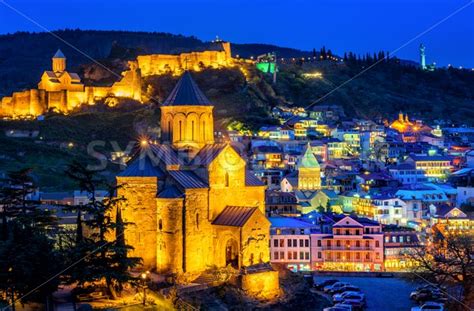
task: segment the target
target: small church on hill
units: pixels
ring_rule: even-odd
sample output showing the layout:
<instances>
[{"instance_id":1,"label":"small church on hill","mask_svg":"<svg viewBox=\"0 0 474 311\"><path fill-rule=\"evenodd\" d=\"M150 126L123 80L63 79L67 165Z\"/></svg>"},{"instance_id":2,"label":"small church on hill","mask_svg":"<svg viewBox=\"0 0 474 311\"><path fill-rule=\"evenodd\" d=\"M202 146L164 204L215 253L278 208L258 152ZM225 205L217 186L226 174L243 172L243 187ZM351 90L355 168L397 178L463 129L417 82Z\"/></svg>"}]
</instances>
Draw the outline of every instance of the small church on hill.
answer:
<instances>
[{"instance_id":1,"label":"small church on hill","mask_svg":"<svg viewBox=\"0 0 474 311\"><path fill-rule=\"evenodd\" d=\"M160 144L147 144L129 163L126 169L117 176L117 183L125 185L116 194L127 199L121 210L124 221L134 223L126 228L125 239L134 249L131 255L142 257L145 268L161 273L185 274L198 275L210 268L231 266L238 269L269 262L269 235L270 223L265 216L265 186L252 174L246 170L246 163L231 145L214 141L213 106L196 84L189 72L185 72L161 107L161 119L162 135ZM278 288L278 273L270 270L272 277L273 287ZM269 276L255 279L268 283Z\"/></svg>"}]
</instances>

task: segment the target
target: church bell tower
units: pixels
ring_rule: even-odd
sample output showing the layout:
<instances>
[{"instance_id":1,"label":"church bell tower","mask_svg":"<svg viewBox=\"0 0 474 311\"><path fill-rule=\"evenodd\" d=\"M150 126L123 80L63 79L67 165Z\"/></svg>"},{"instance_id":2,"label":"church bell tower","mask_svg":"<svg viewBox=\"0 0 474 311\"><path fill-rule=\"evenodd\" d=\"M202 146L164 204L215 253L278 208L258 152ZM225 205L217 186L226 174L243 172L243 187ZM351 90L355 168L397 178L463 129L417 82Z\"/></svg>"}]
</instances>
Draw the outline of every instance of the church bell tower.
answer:
<instances>
[{"instance_id":1,"label":"church bell tower","mask_svg":"<svg viewBox=\"0 0 474 311\"><path fill-rule=\"evenodd\" d=\"M52 59L52 68L53 72L59 72L57 73L64 72L66 69L66 58L60 49L58 49Z\"/></svg>"},{"instance_id":2,"label":"church bell tower","mask_svg":"<svg viewBox=\"0 0 474 311\"><path fill-rule=\"evenodd\" d=\"M214 143L213 105L211 103L199 88L187 70L182 76L168 97L163 103L161 107L161 139L162 143L168 143L179 149L186 148L201 149L204 145Z\"/></svg>"}]
</instances>

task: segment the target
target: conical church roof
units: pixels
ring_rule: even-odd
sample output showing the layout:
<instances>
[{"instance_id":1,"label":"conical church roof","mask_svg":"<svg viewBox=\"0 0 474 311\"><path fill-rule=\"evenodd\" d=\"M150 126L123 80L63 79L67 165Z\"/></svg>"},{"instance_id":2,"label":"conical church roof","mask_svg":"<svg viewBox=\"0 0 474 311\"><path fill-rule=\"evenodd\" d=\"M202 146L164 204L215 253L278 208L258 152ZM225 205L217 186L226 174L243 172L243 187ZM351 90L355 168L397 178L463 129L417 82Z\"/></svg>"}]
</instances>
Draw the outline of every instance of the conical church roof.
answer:
<instances>
[{"instance_id":1,"label":"conical church roof","mask_svg":"<svg viewBox=\"0 0 474 311\"><path fill-rule=\"evenodd\" d=\"M312 152L309 143L308 143L307 147L299 165L299 168L320 168L320 166L318 161Z\"/></svg>"},{"instance_id":2,"label":"conical church roof","mask_svg":"<svg viewBox=\"0 0 474 311\"><path fill-rule=\"evenodd\" d=\"M166 100L164 101L163 106L176 106L183 105L206 106L211 106L211 103L199 88L195 82L192 78L190 73L187 70L182 76Z\"/></svg>"},{"instance_id":3,"label":"conical church roof","mask_svg":"<svg viewBox=\"0 0 474 311\"><path fill-rule=\"evenodd\" d=\"M66 58L62 51L61 51L59 48L53 57L54 58Z\"/></svg>"}]
</instances>

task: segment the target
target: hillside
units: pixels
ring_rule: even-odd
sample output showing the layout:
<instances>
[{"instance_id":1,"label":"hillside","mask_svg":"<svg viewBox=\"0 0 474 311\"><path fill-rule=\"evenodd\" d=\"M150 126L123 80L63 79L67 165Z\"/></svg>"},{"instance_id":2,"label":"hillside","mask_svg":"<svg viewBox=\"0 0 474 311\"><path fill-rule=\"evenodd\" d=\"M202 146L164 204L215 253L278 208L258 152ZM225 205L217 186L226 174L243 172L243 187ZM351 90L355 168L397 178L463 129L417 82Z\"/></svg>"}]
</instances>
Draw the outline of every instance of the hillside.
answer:
<instances>
[{"instance_id":1,"label":"hillside","mask_svg":"<svg viewBox=\"0 0 474 311\"><path fill-rule=\"evenodd\" d=\"M70 46L62 42L52 35L47 33L31 33L21 32L5 35L0 35L0 82L0 94L9 94L13 91L35 86L44 70L50 68L51 58L59 47L68 58L68 67L72 71L81 72L80 64L92 63L91 58L99 61L108 66L114 59L126 60L135 58L138 54L165 53L175 54L188 51L205 49L209 46L209 42L202 41L196 38L157 32L98 31L90 30L58 30L53 33L82 52L82 54ZM309 56L311 53L289 48L284 48L270 45L254 44L232 44L232 54L244 57L256 56L271 51L276 51L280 57L294 57ZM119 74L123 68L118 68L115 72Z\"/></svg>"}]
</instances>

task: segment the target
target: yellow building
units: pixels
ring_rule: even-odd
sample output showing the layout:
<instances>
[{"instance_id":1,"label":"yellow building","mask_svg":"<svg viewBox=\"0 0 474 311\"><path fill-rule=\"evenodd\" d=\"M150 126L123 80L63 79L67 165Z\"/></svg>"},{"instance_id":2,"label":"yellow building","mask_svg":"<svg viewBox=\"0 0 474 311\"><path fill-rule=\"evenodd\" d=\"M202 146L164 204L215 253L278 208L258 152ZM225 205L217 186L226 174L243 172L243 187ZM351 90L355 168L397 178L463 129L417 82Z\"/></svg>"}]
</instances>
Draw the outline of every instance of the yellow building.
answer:
<instances>
[{"instance_id":1,"label":"yellow building","mask_svg":"<svg viewBox=\"0 0 474 311\"><path fill-rule=\"evenodd\" d=\"M59 49L52 59L52 69L43 72L37 89L15 92L10 96L2 98L0 102L0 117L9 117L37 116L43 114L49 110L54 110L61 113L66 113L83 104L92 105L97 102L109 98L114 99L105 102L111 106L117 102L114 98L130 98L142 102L142 76L170 73L179 74L188 69L198 71L204 68L216 68L233 66L238 63L246 62L232 59L230 43L218 39L213 41L209 49L204 51L196 51L174 55L168 54L159 54L141 55L135 60L128 62L129 68L122 75L118 81L109 86L85 86L78 74L67 71L66 58Z\"/></svg>"},{"instance_id":2,"label":"yellow building","mask_svg":"<svg viewBox=\"0 0 474 311\"><path fill-rule=\"evenodd\" d=\"M252 174L246 170L246 163L231 145L214 143L213 128L213 106L196 85L189 72L185 72L176 86L161 107L162 144L150 144L142 148L122 173L117 176L117 182L125 186L116 193L128 200L122 208L122 215L125 221L135 223L125 229L126 242L134 247L131 255L143 258L144 268L151 269L163 274L171 273L191 277L198 275L213 267L224 267L230 265L237 269L269 262L269 235L270 223L265 216L265 186ZM278 289L278 274L272 271L261 277L249 276L241 282L246 285L266 283L265 288Z\"/></svg>"},{"instance_id":3,"label":"yellow building","mask_svg":"<svg viewBox=\"0 0 474 311\"><path fill-rule=\"evenodd\" d=\"M67 71L66 58L62 52L58 50L52 59L52 70L44 71L38 84L38 88L13 93L12 96L3 97L0 102L0 116L8 117L37 116L45 113L50 110L54 110L62 113L66 113L83 104L92 104L107 97L122 97L131 98L141 102L141 73L136 62L129 62L129 70L123 71L121 79L110 86L103 87L93 86L85 86L82 82L78 74Z\"/></svg>"}]
</instances>

